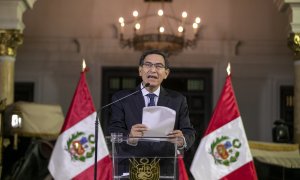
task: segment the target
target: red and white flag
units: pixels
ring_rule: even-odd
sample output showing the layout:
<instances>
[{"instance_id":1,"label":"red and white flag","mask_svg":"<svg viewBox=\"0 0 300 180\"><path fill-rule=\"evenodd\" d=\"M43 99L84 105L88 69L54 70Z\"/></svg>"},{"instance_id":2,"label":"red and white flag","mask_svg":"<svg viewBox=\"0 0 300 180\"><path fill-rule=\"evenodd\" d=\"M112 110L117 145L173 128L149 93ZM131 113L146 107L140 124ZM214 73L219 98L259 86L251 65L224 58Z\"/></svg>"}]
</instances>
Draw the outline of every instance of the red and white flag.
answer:
<instances>
[{"instance_id":1,"label":"red and white flag","mask_svg":"<svg viewBox=\"0 0 300 180\"><path fill-rule=\"evenodd\" d=\"M219 100L215 109L211 120L207 129L195 154L190 170L196 180L211 180L216 179L239 180L241 179L246 180L250 180L257 179L255 168L245 132L233 89L230 75L228 75Z\"/></svg>"},{"instance_id":2,"label":"red and white flag","mask_svg":"<svg viewBox=\"0 0 300 180\"><path fill-rule=\"evenodd\" d=\"M85 70L83 70L69 109L68 113L63 126L52 153L48 168L52 176L57 180L78 179L78 180L83 179L85 180L94 179L94 168L95 146L95 138L94 131L95 127L96 111L89 90L87 83L86 84ZM112 163L110 158L108 149L106 145L102 130L103 129L99 128L98 146L97 161L98 159L97 168L97 179L107 180L112 179Z\"/></svg>"},{"instance_id":3,"label":"red and white flag","mask_svg":"<svg viewBox=\"0 0 300 180\"><path fill-rule=\"evenodd\" d=\"M188 175L186 171L186 170L184 162L182 155L178 155L178 172L179 170L178 175L179 173L178 179L181 180L189 180Z\"/></svg>"}]
</instances>

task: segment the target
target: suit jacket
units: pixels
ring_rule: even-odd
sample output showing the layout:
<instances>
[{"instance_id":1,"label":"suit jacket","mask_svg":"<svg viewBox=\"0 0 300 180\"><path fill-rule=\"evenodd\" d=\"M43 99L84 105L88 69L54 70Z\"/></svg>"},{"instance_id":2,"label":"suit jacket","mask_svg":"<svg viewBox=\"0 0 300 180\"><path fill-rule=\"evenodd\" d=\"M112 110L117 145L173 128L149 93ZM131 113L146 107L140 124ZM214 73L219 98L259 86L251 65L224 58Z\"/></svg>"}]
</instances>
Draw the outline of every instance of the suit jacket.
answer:
<instances>
[{"instance_id":1,"label":"suit jacket","mask_svg":"<svg viewBox=\"0 0 300 180\"><path fill-rule=\"evenodd\" d=\"M145 106L144 98L141 91L137 93L116 103L112 105L111 110L111 118L109 124L109 133L117 132L121 133L125 136L129 135L131 128L133 125L142 123L142 113ZM175 121L174 130L181 130L185 138L187 145L186 149L190 148L193 143L195 139L195 131L190 122L188 108L186 98L181 94L173 90L165 89L161 86L159 98L157 104L159 106L163 106L167 107L176 111L176 117ZM118 92L113 96L112 101L114 101L127 95L134 92L133 90L123 90ZM140 90L140 87L137 87L136 90Z\"/></svg>"}]
</instances>

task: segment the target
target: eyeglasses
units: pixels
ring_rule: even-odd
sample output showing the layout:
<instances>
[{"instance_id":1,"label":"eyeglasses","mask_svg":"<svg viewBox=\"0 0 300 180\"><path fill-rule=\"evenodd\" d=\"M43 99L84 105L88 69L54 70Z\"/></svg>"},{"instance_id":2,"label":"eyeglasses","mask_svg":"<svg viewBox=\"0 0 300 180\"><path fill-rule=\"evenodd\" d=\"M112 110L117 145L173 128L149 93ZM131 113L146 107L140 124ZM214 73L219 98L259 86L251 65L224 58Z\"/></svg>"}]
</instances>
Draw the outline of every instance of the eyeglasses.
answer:
<instances>
[{"instance_id":1,"label":"eyeglasses","mask_svg":"<svg viewBox=\"0 0 300 180\"><path fill-rule=\"evenodd\" d=\"M154 63L154 64L150 62L146 62L142 64L145 68L149 69L152 68L153 65L157 70L160 70L166 68L166 66L161 63Z\"/></svg>"}]
</instances>

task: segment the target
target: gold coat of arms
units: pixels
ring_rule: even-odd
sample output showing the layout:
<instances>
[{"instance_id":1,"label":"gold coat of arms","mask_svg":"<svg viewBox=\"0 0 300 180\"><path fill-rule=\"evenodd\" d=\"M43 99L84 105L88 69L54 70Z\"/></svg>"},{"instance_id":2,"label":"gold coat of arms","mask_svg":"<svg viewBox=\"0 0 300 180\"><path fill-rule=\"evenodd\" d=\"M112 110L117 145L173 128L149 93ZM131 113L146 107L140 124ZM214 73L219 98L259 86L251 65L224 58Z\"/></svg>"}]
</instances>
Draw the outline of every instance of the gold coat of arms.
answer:
<instances>
[{"instance_id":1,"label":"gold coat of arms","mask_svg":"<svg viewBox=\"0 0 300 180\"><path fill-rule=\"evenodd\" d=\"M145 158L139 158L137 161L137 158L133 158L131 159L130 160L130 179L133 180L159 180L160 172L159 159L155 158L151 159Z\"/></svg>"}]
</instances>

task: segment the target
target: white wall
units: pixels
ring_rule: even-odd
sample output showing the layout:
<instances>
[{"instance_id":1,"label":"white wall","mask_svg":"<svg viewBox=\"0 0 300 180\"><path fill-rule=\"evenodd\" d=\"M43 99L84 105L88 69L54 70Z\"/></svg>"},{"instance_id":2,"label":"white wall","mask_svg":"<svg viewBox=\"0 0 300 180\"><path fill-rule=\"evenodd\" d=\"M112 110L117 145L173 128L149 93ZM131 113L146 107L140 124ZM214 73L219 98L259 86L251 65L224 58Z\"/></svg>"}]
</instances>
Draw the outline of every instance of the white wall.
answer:
<instances>
[{"instance_id":1,"label":"white wall","mask_svg":"<svg viewBox=\"0 0 300 180\"><path fill-rule=\"evenodd\" d=\"M205 0L193 1L179 1L174 0L174 9L186 8L194 16L199 15L203 21L200 38L196 49L188 49L176 56L170 57L172 67L213 68L213 104L215 105L225 80L227 63L231 61L233 83L246 131L249 139L271 141L271 133L272 123L279 118L279 86L284 85L293 85L293 69L292 52L287 48L286 39L289 29L288 11L280 14L272 0L259 0L237 1L230 0L220 1ZM25 12L24 19L26 27L24 31L24 43L19 49L16 64L16 81L26 81L35 82L35 102L62 105L65 115L69 106L80 75L82 58L84 57L90 69L87 75L88 82L96 107L100 107L101 97L101 67L106 66L137 66L140 53L129 49L121 49L116 38L116 33L113 27L117 22L118 17L124 14L129 14L133 6L138 7L142 1L133 1L131 5L123 0L100 1L90 0L85 1L73 0L60 1L56 0L41 0L35 3L33 10Z\"/></svg>"}]
</instances>

